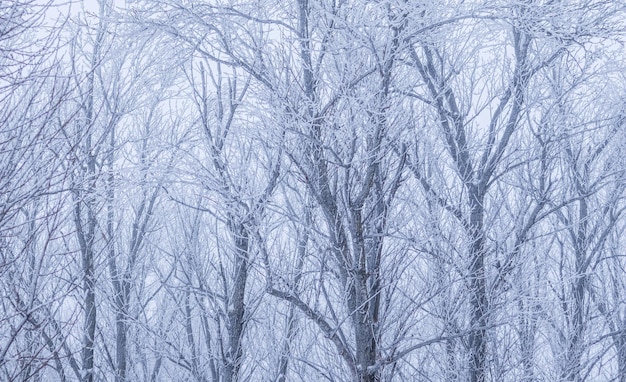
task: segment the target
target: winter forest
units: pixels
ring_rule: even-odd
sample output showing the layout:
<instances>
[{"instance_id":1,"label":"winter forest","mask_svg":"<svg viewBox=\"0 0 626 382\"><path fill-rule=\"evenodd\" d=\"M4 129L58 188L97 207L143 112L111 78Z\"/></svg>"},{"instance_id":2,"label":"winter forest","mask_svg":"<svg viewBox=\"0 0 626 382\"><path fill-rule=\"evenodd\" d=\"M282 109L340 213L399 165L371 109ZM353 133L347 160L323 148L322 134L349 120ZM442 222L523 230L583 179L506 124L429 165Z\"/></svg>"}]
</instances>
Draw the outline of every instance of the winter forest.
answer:
<instances>
[{"instance_id":1,"label":"winter forest","mask_svg":"<svg viewBox=\"0 0 626 382\"><path fill-rule=\"evenodd\" d=\"M0 0L0 381L152 382L427 381L626 381L626 38L626 1L608 0Z\"/></svg>"}]
</instances>

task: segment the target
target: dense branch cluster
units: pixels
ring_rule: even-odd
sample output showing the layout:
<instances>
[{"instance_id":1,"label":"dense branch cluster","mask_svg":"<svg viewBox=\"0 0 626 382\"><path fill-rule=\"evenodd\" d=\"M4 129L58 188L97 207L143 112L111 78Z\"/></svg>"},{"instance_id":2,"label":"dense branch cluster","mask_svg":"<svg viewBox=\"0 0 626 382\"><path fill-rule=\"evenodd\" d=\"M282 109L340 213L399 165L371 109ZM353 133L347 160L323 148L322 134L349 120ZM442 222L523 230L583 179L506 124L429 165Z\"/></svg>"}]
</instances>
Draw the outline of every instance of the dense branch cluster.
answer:
<instances>
[{"instance_id":1,"label":"dense branch cluster","mask_svg":"<svg viewBox=\"0 0 626 382\"><path fill-rule=\"evenodd\" d=\"M622 0L374 1L359 0L221 1L208 0L72 1L65 3L18 0L0 3L0 379L7 381L185 381L210 382L265 381L626 381L626 213L626 52L624 48L626 5Z\"/></svg>"}]
</instances>

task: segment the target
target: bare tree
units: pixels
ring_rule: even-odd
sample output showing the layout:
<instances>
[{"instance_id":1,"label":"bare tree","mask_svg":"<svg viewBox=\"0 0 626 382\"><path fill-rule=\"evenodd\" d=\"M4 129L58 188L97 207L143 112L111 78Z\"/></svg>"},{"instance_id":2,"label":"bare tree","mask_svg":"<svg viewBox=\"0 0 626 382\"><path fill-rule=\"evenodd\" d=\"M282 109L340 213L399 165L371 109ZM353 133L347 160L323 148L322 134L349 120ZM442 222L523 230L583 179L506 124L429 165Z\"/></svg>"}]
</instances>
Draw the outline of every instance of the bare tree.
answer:
<instances>
[{"instance_id":1,"label":"bare tree","mask_svg":"<svg viewBox=\"0 0 626 382\"><path fill-rule=\"evenodd\" d=\"M559 190L552 198L551 205L565 205L556 211L554 216L553 251L558 253L558 276L552 288L559 309L552 311L552 323L558 339L557 351L554 357L559 366L559 379L573 381L586 380L594 371L596 362L604 356L601 352L594 351L594 343L600 342L604 335L602 327L596 318L596 308L608 319L607 324L612 332L615 324L593 285L596 279L601 280L604 276L598 269L606 269L601 264L611 264L610 256L605 256L605 251L610 252L609 240L623 218L623 207L621 203L624 192L623 168L614 157L620 150L614 145L621 141L620 132L624 123L621 102L614 99L618 94L607 92L595 96L604 99L603 106L582 106L574 95L583 85L581 78L589 78L601 74L596 65L603 65L595 59L590 59L576 69L569 67L571 63L567 58L553 72L553 91L559 94L549 124L558 123L563 131L559 134L560 164L556 169L554 177L559 177ZM608 85L601 79L593 90L600 92ZM619 350L619 341L614 344Z\"/></svg>"},{"instance_id":2,"label":"bare tree","mask_svg":"<svg viewBox=\"0 0 626 382\"><path fill-rule=\"evenodd\" d=\"M189 380L207 382L318 380L367 382L400 380L507 381L624 379L626 364L622 229L624 225L623 100L623 4L622 0L454 2L297 0L287 2L176 0L72 2L67 6L26 0L0 3L0 338L0 372L5 380L116 381ZM68 10L68 23L50 20L57 10Z\"/></svg>"},{"instance_id":3,"label":"bare tree","mask_svg":"<svg viewBox=\"0 0 626 382\"><path fill-rule=\"evenodd\" d=\"M412 38L408 51L411 65L422 80L406 91L416 98L416 104L424 104L428 117L410 159L412 171L425 196L436 203L456 221L454 227L464 232L465 242L460 244L461 260L466 268L463 274L468 294L469 308L467 347L469 381L483 381L489 379L490 369L495 373L497 352L488 348L491 325L499 326L494 320L495 291L500 289L517 265L522 245L527 242L533 226L550 212L545 197L550 190L546 169L540 172L534 191L535 197L523 197L527 192L521 187L519 216L511 216L512 220L497 224L497 212L512 198L513 190L503 184L512 171L532 161L537 163L536 168L546 167L545 153L532 157L521 155L516 141L539 139L536 143L541 151L545 144L532 132L534 125L526 123L536 100L533 95L548 68L568 52L574 39L592 31L587 29L584 33L569 34L559 18L576 17L581 25L596 20L584 20L575 7L566 9L527 2L521 2L501 9L479 9L469 18L434 30L429 36ZM477 30L483 27L492 28L483 34L493 41L489 44L480 43L473 35L471 41L456 33L463 30ZM436 158L437 164L424 157L430 145L429 152L435 152L442 146L447 155ZM544 22L540 17L541 12L553 13L556 17ZM511 223L516 224L504 235L496 230ZM429 10L418 10L425 19L434 17ZM442 33L455 34L458 39L444 39ZM507 19L508 23L491 24L490 20ZM485 55L490 55L491 63L482 62ZM502 254L506 242L510 243Z\"/></svg>"},{"instance_id":4,"label":"bare tree","mask_svg":"<svg viewBox=\"0 0 626 382\"><path fill-rule=\"evenodd\" d=\"M66 150L58 140L67 125L67 120L60 115L60 104L67 96L67 82L61 77L57 53L59 48L58 39L62 23L45 17L50 5L26 0L0 4L0 43L3 47L0 54L0 190L0 280L2 299L0 354L0 366L5 380L37 380L49 375L48 368L53 368L62 380L65 374L58 346L66 334L50 329L48 317L55 301L64 300L64 295L73 288L56 283L48 274L58 272L59 260L47 252L59 236L59 194L65 185L61 166Z\"/></svg>"}]
</instances>

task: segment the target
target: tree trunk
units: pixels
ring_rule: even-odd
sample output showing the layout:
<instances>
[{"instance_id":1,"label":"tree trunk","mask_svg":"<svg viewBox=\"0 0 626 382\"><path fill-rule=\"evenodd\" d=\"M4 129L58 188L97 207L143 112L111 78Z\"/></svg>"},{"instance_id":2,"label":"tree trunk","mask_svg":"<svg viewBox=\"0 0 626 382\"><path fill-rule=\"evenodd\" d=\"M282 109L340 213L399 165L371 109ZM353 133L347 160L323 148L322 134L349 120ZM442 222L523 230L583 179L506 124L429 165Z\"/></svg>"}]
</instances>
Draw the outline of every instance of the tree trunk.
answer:
<instances>
[{"instance_id":1,"label":"tree trunk","mask_svg":"<svg viewBox=\"0 0 626 382\"><path fill-rule=\"evenodd\" d=\"M621 331L623 332L617 335L616 334L617 340L614 340L617 350L618 376L617 380L620 382L626 382L626 331Z\"/></svg>"},{"instance_id":2,"label":"tree trunk","mask_svg":"<svg viewBox=\"0 0 626 382\"><path fill-rule=\"evenodd\" d=\"M94 267L95 262L93 249L96 224L96 218L90 207L88 213L88 230L86 233L82 231L82 224L79 222L79 239L81 247L83 275L83 290L85 294L84 305L84 321L83 340L82 359L83 365L82 370L84 382L93 382L94 378L94 348L96 325L96 312L97 314L95 287L96 279ZM81 220L79 203L77 205L77 213L76 220Z\"/></svg>"},{"instance_id":3,"label":"tree trunk","mask_svg":"<svg viewBox=\"0 0 626 382\"><path fill-rule=\"evenodd\" d=\"M572 283L572 295L571 304L566 305L570 309L565 313L569 315L568 321L572 323L568 331L568 335L565 353L565 361L562 372L562 380L576 382L581 381L581 375L582 367L581 362L585 321L584 315L587 284L587 258L588 224L587 220L588 216L588 207L586 199L583 197L578 204L578 214L579 221L577 230L571 230L571 235L575 238L574 242L575 262L575 272L574 279ZM584 195L584 191L579 183L577 186L581 195Z\"/></svg>"},{"instance_id":4,"label":"tree trunk","mask_svg":"<svg viewBox=\"0 0 626 382\"><path fill-rule=\"evenodd\" d=\"M470 382L485 382L487 374L487 341L486 334L487 324L488 300L486 292L485 255L485 248L483 228L484 206L483 208L484 194L479 190L474 189L470 193L470 230L469 234L471 242L469 255L470 259L469 280L470 288L471 320L472 328L469 337L470 365Z\"/></svg>"},{"instance_id":5,"label":"tree trunk","mask_svg":"<svg viewBox=\"0 0 626 382\"><path fill-rule=\"evenodd\" d=\"M229 341L226 358L224 382L237 382L239 379L239 372L241 364L242 353L242 342L244 330L245 296L247 277L249 262L249 232L243 223L239 223L233 232L235 241L235 272L227 304L228 335Z\"/></svg>"}]
</instances>

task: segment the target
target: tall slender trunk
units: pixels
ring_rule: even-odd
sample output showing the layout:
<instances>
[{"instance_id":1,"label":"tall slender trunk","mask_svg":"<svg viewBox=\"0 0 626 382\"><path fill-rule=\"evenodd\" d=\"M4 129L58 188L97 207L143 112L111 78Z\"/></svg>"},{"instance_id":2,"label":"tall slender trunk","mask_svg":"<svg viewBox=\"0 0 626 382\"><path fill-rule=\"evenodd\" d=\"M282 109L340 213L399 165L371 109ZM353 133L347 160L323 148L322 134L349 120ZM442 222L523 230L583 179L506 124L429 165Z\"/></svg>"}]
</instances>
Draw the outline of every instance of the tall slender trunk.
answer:
<instances>
[{"instance_id":1,"label":"tall slender trunk","mask_svg":"<svg viewBox=\"0 0 626 382\"><path fill-rule=\"evenodd\" d=\"M94 378L94 346L96 326L96 301L95 286L96 282L95 269L95 257L94 244L97 225L97 217L95 211L96 173L96 158L93 152L91 132L87 136L85 150L87 154L86 173L83 180L84 184L78 186L81 190L75 192L75 201L74 216L81 253L82 261L84 301L84 309L85 313L84 320L83 347L82 355L83 363L83 381L92 382ZM87 116L88 128L92 126L93 110L93 77L90 77L89 90L87 105ZM83 214L82 205L86 206L86 222L83 222ZM82 189L86 185L86 189Z\"/></svg>"},{"instance_id":2,"label":"tall slender trunk","mask_svg":"<svg viewBox=\"0 0 626 382\"><path fill-rule=\"evenodd\" d=\"M572 299L568 306L567 314L570 325L565 352L565 361L561 375L562 380L569 381L582 381L581 376L582 368L581 361L584 336L585 322L585 302L588 278L587 274L588 216L588 207L586 199L583 197L578 204L578 216L579 222L576 230L570 231L574 239L575 269L575 273L571 287L572 289ZM584 190L579 184L578 188L582 196Z\"/></svg>"},{"instance_id":3,"label":"tall slender trunk","mask_svg":"<svg viewBox=\"0 0 626 382\"><path fill-rule=\"evenodd\" d=\"M483 205L484 199L484 194L479 190L473 189L470 193L470 254L470 273L469 275L472 328L469 336L470 364L470 382L484 382L486 378L487 339L486 336L487 326L488 300L486 290L485 257L485 247L483 227L484 209Z\"/></svg>"},{"instance_id":4,"label":"tall slender trunk","mask_svg":"<svg viewBox=\"0 0 626 382\"><path fill-rule=\"evenodd\" d=\"M353 279L354 287L348 300L352 314L352 322L354 327L355 343L355 349L358 375L356 377L356 382L375 382L380 380L378 374L370 372L367 368L375 365L377 352L377 330L372 324L372 319L368 313L368 305L372 302L368 302L367 285L364 270L358 269Z\"/></svg>"},{"instance_id":5,"label":"tall slender trunk","mask_svg":"<svg viewBox=\"0 0 626 382\"><path fill-rule=\"evenodd\" d=\"M289 361L291 354L291 344L294 339L297 330L296 311L296 307L291 303L288 308L287 327L285 336L279 360L275 378L275 382L286 382ZM302 275L302 271L306 254L309 237L309 229L311 229L312 219L312 215L310 209L305 209L305 223L298 244L298 255L293 283L295 291L299 291L300 287Z\"/></svg>"},{"instance_id":6,"label":"tall slender trunk","mask_svg":"<svg viewBox=\"0 0 626 382\"><path fill-rule=\"evenodd\" d=\"M116 239L114 229L115 211L114 213L115 193L114 158L115 141L115 123L110 123L109 144L106 160L108 168L107 187L107 225L108 247L108 265L114 293L115 319L115 323L116 331L115 335L116 341L115 352L115 382L126 382L127 360L127 330L126 325L127 313L127 297L128 293L126 291L129 287L123 278L121 277L117 262L117 253L115 249L115 243Z\"/></svg>"},{"instance_id":7,"label":"tall slender trunk","mask_svg":"<svg viewBox=\"0 0 626 382\"><path fill-rule=\"evenodd\" d=\"M85 294L84 305L85 316L84 324L82 358L83 363L82 374L84 382L94 382L94 349L97 313L95 287L96 283L95 266L95 253L94 249L97 221L95 201L96 189L96 172L97 160L92 141L92 130L95 118L94 103L95 71L99 64L100 52L104 39L106 27L102 18L99 24L91 58L91 65L87 80L87 93L84 107L85 115L85 126L88 130L86 137L85 152L87 156L86 171L83 184L78 187L82 188L86 185L87 189L79 191L75 200L75 220L82 258L83 282L83 289ZM86 227L83 226L83 220L81 204L85 205L87 209ZM106 4L101 0L100 5L100 16L104 17Z\"/></svg>"},{"instance_id":8,"label":"tall slender trunk","mask_svg":"<svg viewBox=\"0 0 626 382\"><path fill-rule=\"evenodd\" d=\"M379 333L378 322L379 318L381 286L379 276L380 260L385 210L374 201L372 221L363 222L360 208L352 211L352 216L356 223L353 232L355 247L359 249L355 255L355 269L351 282L352 286L349 292L348 305L351 312L355 338L355 353L357 365L356 369L357 373L356 382L375 382L380 381L380 371L371 369L376 363L379 352L378 345Z\"/></svg>"},{"instance_id":9,"label":"tall slender trunk","mask_svg":"<svg viewBox=\"0 0 626 382\"><path fill-rule=\"evenodd\" d=\"M95 271L94 246L94 241L95 231L97 224L95 213L91 202L87 202L87 227L84 227L82 221L81 200L75 200L75 219L81 251L83 277L84 307L84 327L83 331L82 366L82 374L84 382L93 382L94 378L94 348L97 312L95 287L96 281ZM91 198L88 191L88 197Z\"/></svg>"},{"instance_id":10,"label":"tall slender trunk","mask_svg":"<svg viewBox=\"0 0 626 382\"><path fill-rule=\"evenodd\" d=\"M626 382L626 331L623 331L619 334L617 334L615 340L614 338L614 343L617 349L618 376L619 376L617 380L620 382Z\"/></svg>"},{"instance_id":11,"label":"tall slender trunk","mask_svg":"<svg viewBox=\"0 0 626 382\"><path fill-rule=\"evenodd\" d=\"M520 313L521 317L519 325L521 327L520 340L520 355L522 364L523 380L525 382L530 382L535 381L534 367L535 347L535 337L537 329L536 326L536 314L533 310L529 312L524 302L520 302Z\"/></svg>"},{"instance_id":12,"label":"tall slender trunk","mask_svg":"<svg viewBox=\"0 0 626 382\"><path fill-rule=\"evenodd\" d=\"M275 382L286 382L286 379L291 350L291 344L295 335L296 331L295 307L291 304L288 309L287 326L285 337L281 351L276 374L275 379L274 377Z\"/></svg>"},{"instance_id":13,"label":"tall slender trunk","mask_svg":"<svg viewBox=\"0 0 626 382\"><path fill-rule=\"evenodd\" d=\"M249 262L249 245L250 233L244 223L239 223L234 227L235 251L235 272L227 303L228 336L229 340L228 348L226 356L224 382L235 382L239 380L239 374L243 350L242 347L242 342L245 324L244 320L245 310L245 295Z\"/></svg>"},{"instance_id":14,"label":"tall slender trunk","mask_svg":"<svg viewBox=\"0 0 626 382\"><path fill-rule=\"evenodd\" d=\"M93 382L94 378L94 348L96 325L97 312L95 287L96 281L94 243L97 224L97 218L95 214L95 207L93 198L95 193L95 182L96 160L95 156L91 154L91 137L89 136L87 142L87 152L89 153L87 182L89 183L87 191L81 195L84 200L76 200L75 217L81 250L82 259L83 281L83 290L85 294L84 305L85 314L84 319L83 346L82 356L83 362L83 382ZM86 223L87 227L83 227L81 206L84 202L87 208L87 219Z\"/></svg>"}]
</instances>

